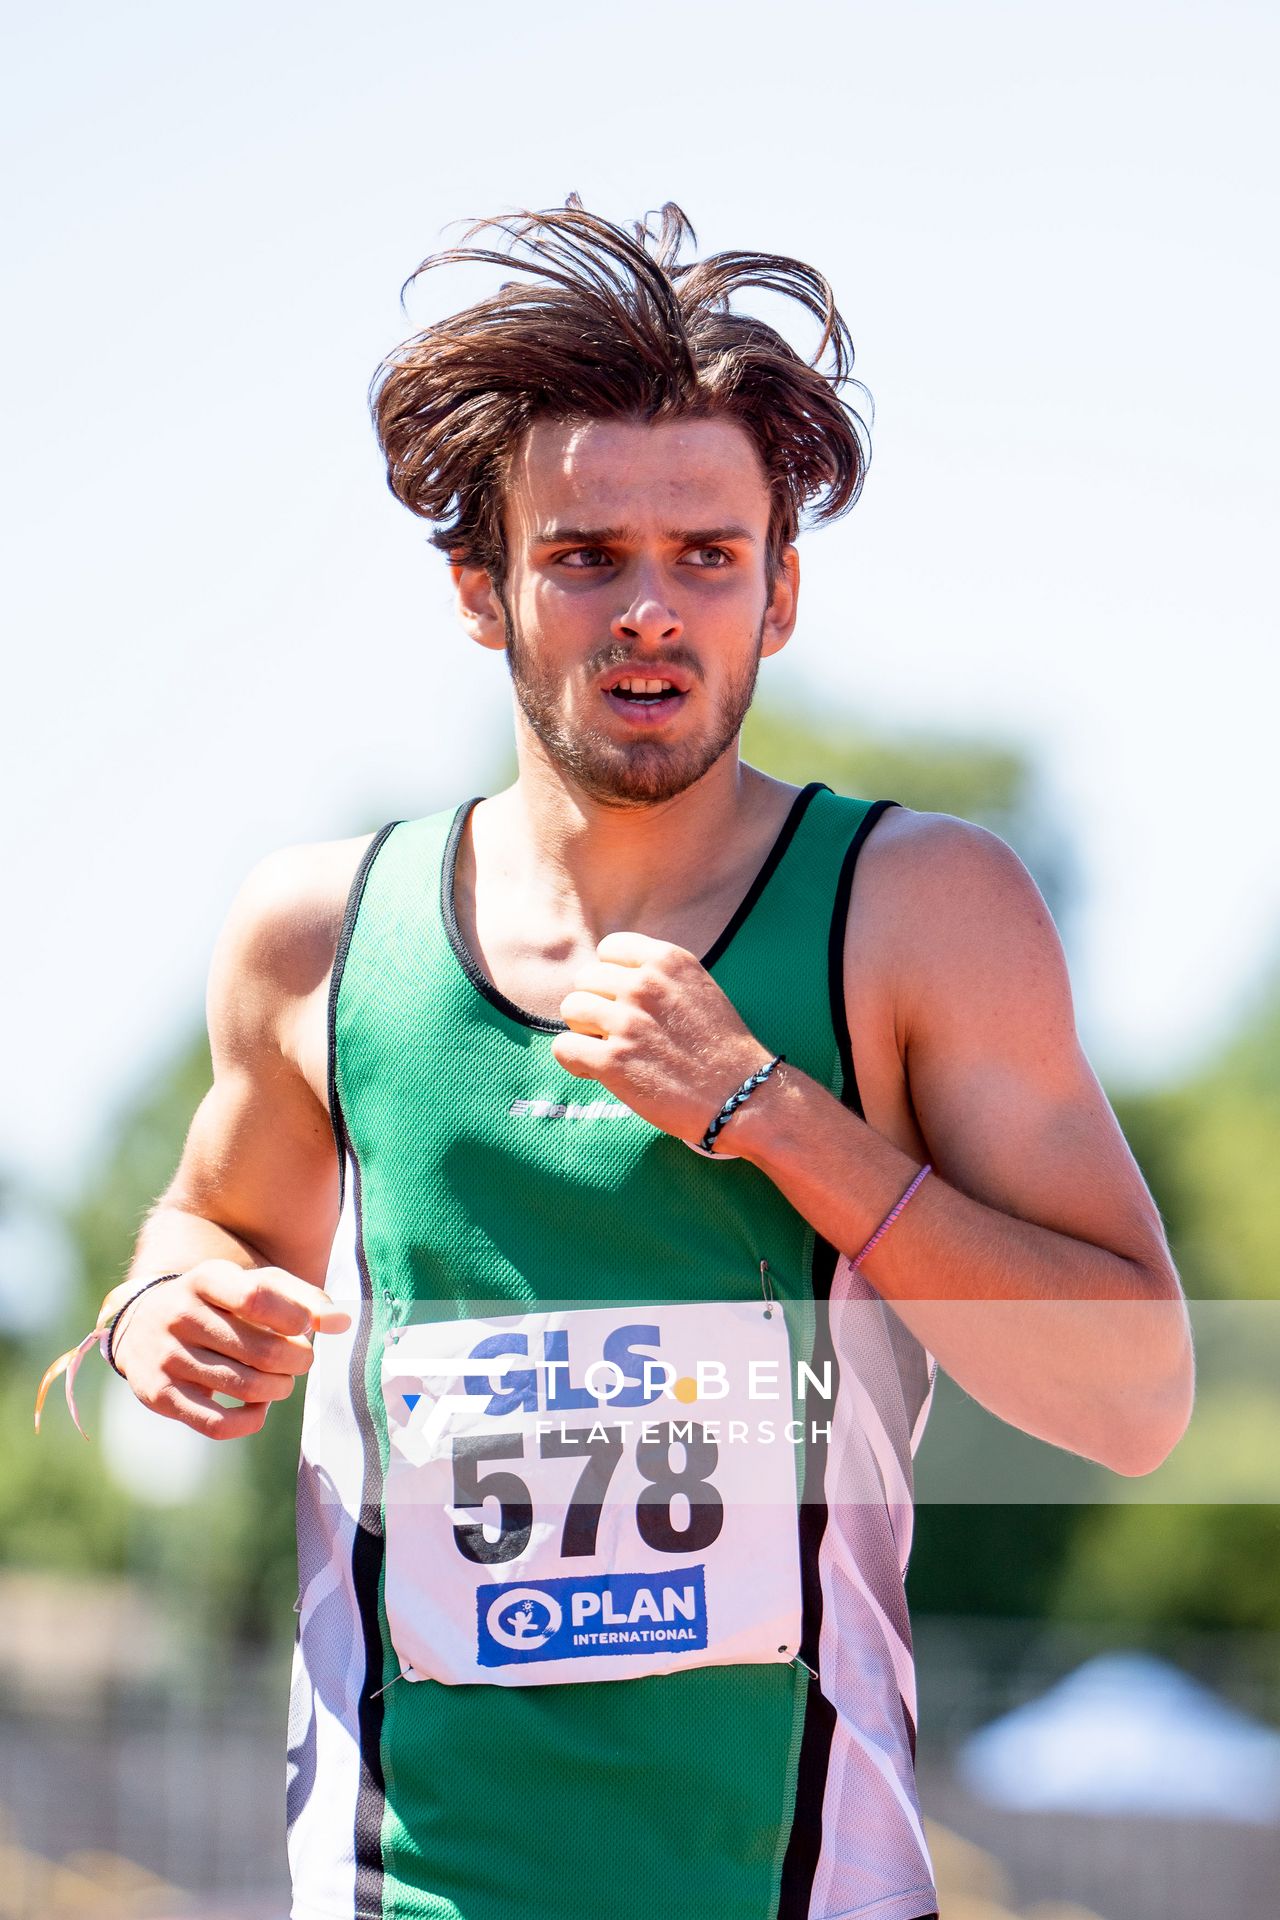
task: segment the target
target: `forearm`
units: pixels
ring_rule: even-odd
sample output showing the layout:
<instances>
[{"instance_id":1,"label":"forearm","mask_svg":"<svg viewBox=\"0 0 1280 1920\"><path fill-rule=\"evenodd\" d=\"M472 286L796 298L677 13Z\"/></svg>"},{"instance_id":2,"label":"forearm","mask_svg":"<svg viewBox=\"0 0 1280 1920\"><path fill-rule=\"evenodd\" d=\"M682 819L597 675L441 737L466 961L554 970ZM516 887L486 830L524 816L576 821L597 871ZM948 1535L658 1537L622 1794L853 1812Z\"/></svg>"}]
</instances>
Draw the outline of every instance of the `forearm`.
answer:
<instances>
[{"instance_id":1,"label":"forearm","mask_svg":"<svg viewBox=\"0 0 1280 1920\"><path fill-rule=\"evenodd\" d=\"M1168 1452L1186 1425L1192 1392L1192 1364L1185 1308L1173 1268L1132 1258L986 1206L936 1175L928 1179L862 1271L960 1387L999 1417L1048 1441L1126 1472L1148 1471ZM722 1137L724 1149L754 1162L823 1238L847 1256L855 1256L910 1183L920 1164L861 1121L807 1076L787 1068L741 1109Z\"/></svg>"},{"instance_id":2,"label":"forearm","mask_svg":"<svg viewBox=\"0 0 1280 1920\"><path fill-rule=\"evenodd\" d=\"M185 1271L204 1259L226 1259L247 1269L268 1264L265 1254L245 1239L203 1216L160 1201L142 1226L128 1272L129 1282L140 1281L160 1272Z\"/></svg>"},{"instance_id":3,"label":"forearm","mask_svg":"<svg viewBox=\"0 0 1280 1920\"><path fill-rule=\"evenodd\" d=\"M144 1283L162 1274L186 1272L204 1260L226 1260L247 1270L269 1264L264 1254L242 1237L199 1215L161 1201L155 1206L142 1227L124 1280L114 1291L117 1301L128 1301ZM128 1316L127 1310L122 1316L118 1333L122 1336Z\"/></svg>"}]
</instances>

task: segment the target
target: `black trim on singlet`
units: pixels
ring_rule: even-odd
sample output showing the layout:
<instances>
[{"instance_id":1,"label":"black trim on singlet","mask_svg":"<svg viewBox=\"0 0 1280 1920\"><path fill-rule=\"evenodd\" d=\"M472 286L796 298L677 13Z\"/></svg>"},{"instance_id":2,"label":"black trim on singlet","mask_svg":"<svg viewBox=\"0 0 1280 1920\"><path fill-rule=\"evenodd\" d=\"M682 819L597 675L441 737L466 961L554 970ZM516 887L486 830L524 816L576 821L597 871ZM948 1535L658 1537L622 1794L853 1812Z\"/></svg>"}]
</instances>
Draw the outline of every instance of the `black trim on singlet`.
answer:
<instances>
[{"instance_id":1,"label":"black trim on singlet","mask_svg":"<svg viewBox=\"0 0 1280 1920\"><path fill-rule=\"evenodd\" d=\"M865 1118L855 1068L847 1015L844 972L844 959L848 918L855 867L865 841L884 813L899 804L890 800L878 800L869 807L851 841L840 870L830 929L828 952L828 973L831 1019L839 1053L842 1081L841 1102L860 1118Z\"/></svg>"},{"instance_id":2,"label":"black trim on singlet","mask_svg":"<svg viewBox=\"0 0 1280 1920\"><path fill-rule=\"evenodd\" d=\"M533 1014L505 996L481 969L464 940L457 920L455 894L457 853L464 827L479 798L475 798L460 805L449 832L441 864L440 883L440 912L449 945L471 984L496 1008L514 1022L540 1032L556 1033L568 1030L565 1021ZM766 857L729 921L701 960L702 966L709 970L722 956L758 902L791 843L814 796L827 788L815 781L798 793Z\"/></svg>"},{"instance_id":3,"label":"black trim on singlet","mask_svg":"<svg viewBox=\"0 0 1280 1920\"><path fill-rule=\"evenodd\" d=\"M337 1006L343 975L368 877L376 856L399 821L391 821L378 830L363 854L350 888L336 948L328 995L327 1076L330 1118L339 1160L340 1204L345 1202L347 1159L352 1166L356 1263L362 1299L349 1363L348 1384L362 1449L362 1488L351 1553L352 1579L364 1652L364 1679L358 1703L359 1773L353 1819L356 1913L381 1914L384 1876L381 1843L386 1787L381 1757L383 1644L380 1611L380 1593L384 1550L381 1457L368 1400L367 1369L373 1321L373 1293L363 1236L363 1212L360 1168L343 1116L337 1081Z\"/></svg>"},{"instance_id":4,"label":"black trim on singlet","mask_svg":"<svg viewBox=\"0 0 1280 1920\"><path fill-rule=\"evenodd\" d=\"M726 926L703 957L701 963L707 971L719 960L756 905L794 838L811 803L818 792L828 790L821 782L808 784L796 797L771 848L748 890Z\"/></svg>"},{"instance_id":5,"label":"black trim on singlet","mask_svg":"<svg viewBox=\"0 0 1280 1920\"><path fill-rule=\"evenodd\" d=\"M384 1714L383 1668L384 1654L380 1599L385 1543L383 1513L383 1480L381 1454L368 1401L367 1371L374 1312L373 1289L363 1237L362 1181L358 1159L351 1148L355 1218L355 1255L361 1290L361 1307L349 1365L349 1387L363 1449L361 1498L352 1547L352 1576L364 1653L364 1674L357 1707L359 1772L353 1822L355 1873L354 1912L359 1915L382 1915L384 1865L381 1839L385 1809L385 1780L381 1749Z\"/></svg>"},{"instance_id":6,"label":"black trim on singlet","mask_svg":"<svg viewBox=\"0 0 1280 1920\"><path fill-rule=\"evenodd\" d=\"M824 1607L820 1576L820 1552L828 1521L825 1493L828 1447L825 1435L806 1444L802 1501L798 1518L800 1551L802 1620L799 1659L809 1669L791 1828L781 1874L776 1920L807 1920L822 1843L822 1809L836 1714L820 1685L820 1644ZM810 1365L819 1379L824 1362L830 1369L834 1405L839 1393L839 1369L831 1337L830 1316L821 1303L829 1302L836 1261L835 1248L815 1235L810 1279L817 1308Z\"/></svg>"},{"instance_id":7,"label":"black trim on singlet","mask_svg":"<svg viewBox=\"0 0 1280 1920\"><path fill-rule=\"evenodd\" d=\"M782 1868L776 1920L807 1920L822 1844L822 1811L837 1713L821 1687L820 1646L824 1607L820 1576L820 1552L829 1518L825 1495L828 1449L825 1437L807 1444L800 1518L802 1624L800 1658L809 1670L791 1830ZM845 1006L843 959L846 928L856 863L870 831L894 801L877 801L865 813L841 862L829 928L828 963L831 1019L841 1067L841 1103L863 1118ZM815 1235L811 1270L812 1292L817 1305L811 1367L819 1379L824 1362L830 1366L834 1405L840 1391L840 1370L832 1336L829 1304L838 1255L833 1245Z\"/></svg>"},{"instance_id":8,"label":"black trim on singlet","mask_svg":"<svg viewBox=\"0 0 1280 1920\"><path fill-rule=\"evenodd\" d=\"M337 1089L337 1056L336 1023L337 1007L342 978L368 876L375 857L398 821L391 821L375 833L360 862L350 888L342 921L331 974L327 1005L327 1088L330 1120L338 1158L340 1186L339 1195L340 1207L345 1197L345 1174L348 1140Z\"/></svg>"},{"instance_id":9,"label":"black trim on singlet","mask_svg":"<svg viewBox=\"0 0 1280 1920\"><path fill-rule=\"evenodd\" d=\"M561 1020L536 1015L522 1008L505 996L481 969L464 940L457 920L455 894L457 852L466 822L479 800L479 796L459 805L446 842L440 872L440 911L448 941L468 980L492 1004L507 1017L515 1022L542 1032L555 1033L567 1031L567 1024Z\"/></svg>"}]
</instances>

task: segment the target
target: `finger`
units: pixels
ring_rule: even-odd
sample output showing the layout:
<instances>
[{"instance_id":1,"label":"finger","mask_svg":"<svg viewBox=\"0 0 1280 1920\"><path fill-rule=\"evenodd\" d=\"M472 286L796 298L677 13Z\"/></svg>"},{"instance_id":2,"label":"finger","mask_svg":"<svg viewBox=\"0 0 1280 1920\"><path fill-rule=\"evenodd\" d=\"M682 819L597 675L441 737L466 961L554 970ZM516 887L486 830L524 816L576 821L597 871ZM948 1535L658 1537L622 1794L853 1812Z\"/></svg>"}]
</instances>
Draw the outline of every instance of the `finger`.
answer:
<instances>
[{"instance_id":1,"label":"finger","mask_svg":"<svg viewBox=\"0 0 1280 1920\"><path fill-rule=\"evenodd\" d=\"M572 983L573 989L594 993L605 999L616 999L626 991L634 970L616 964L596 960L585 964L574 976Z\"/></svg>"},{"instance_id":2,"label":"finger","mask_svg":"<svg viewBox=\"0 0 1280 1920\"><path fill-rule=\"evenodd\" d=\"M600 1079L607 1070L610 1056L609 1042L573 1031L565 1033L556 1033L552 1039L551 1050L558 1063L568 1071L578 1077Z\"/></svg>"},{"instance_id":3,"label":"finger","mask_svg":"<svg viewBox=\"0 0 1280 1920\"><path fill-rule=\"evenodd\" d=\"M229 1262L219 1261L193 1269L190 1278L198 1295L252 1325L287 1336L311 1331L343 1331L351 1324L350 1315L319 1288L279 1268L242 1269Z\"/></svg>"},{"instance_id":4,"label":"finger","mask_svg":"<svg viewBox=\"0 0 1280 1920\"><path fill-rule=\"evenodd\" d=\"M309 1369L314 1359L314 1347L307 1335L282 1336L234 1318L202 1299L197 1299L193 1306L174 1321L172 1331L193 1351L200 1346L218 1357L255 1368L259 1371L300 1375Z\"/></svg>"},{"instance_id":5,"label":"finger","mask_svg":"<svg viewBox=\"0 0 1280 1920\"><path fill-rule=\"evenodd\" d=\"M173 1383L196 1386L209 1393L223 1394L239 1401L255 1404L269 1403L287 1398L295 1385L295 1376L265 1371L235 1363L216 1353L202 1348L180 1349L162 1369L167 1379Z\"/></svg>"},{"instance_id":6,"label":"finger","mask_svg":"<svg viewBox=\"0 0 1280 1920\"><path fill-rule=\"evenodd\" d=\"M188 1383L169 1382L152 1404L154 1409L212 1439L231 1439L260 1431L270 1410L267 1402L228 1408L220 1406L206 1390Z\"/></svg>"},{"instance_id":7,"label":"finger","mask_svg":"<svg viewBox=\"0 0 1280 1920\"><path fill-rule=\"evenodd\" d=\"M560 1006L560 1015L572 1030L581 1034L605 1037L618 1032L625 1017L623 1011L615 1000L602 998L596 994L575 989L566 995Z\"/></svg>"},{"instance_id":8,"label":"finger","mask_svg":"<svg viewBox=\"0 0 1280 1920\"><path fill-rule=\"evenodd\" d=\"M684 953L683 949L676 948L670 943L631 931L617 931L606 935L597 945L596 953L598 960L626 967L635 967L656 962L673 953Z\"/></svg>"}]
</instances>

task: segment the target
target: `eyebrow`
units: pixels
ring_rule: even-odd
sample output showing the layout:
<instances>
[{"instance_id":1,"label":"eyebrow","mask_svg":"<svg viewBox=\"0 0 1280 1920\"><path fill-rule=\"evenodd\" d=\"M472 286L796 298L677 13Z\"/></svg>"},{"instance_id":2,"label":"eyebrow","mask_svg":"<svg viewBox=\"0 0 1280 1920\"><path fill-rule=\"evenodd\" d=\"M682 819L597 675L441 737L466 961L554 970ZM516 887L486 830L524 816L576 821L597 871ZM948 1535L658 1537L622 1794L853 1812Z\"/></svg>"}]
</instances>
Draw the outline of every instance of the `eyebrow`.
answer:
<instances>
[{"instance_id":1,"label":"eyebrow","mask_svg":"<svg viewBox=\"0 0 1280 1920\"><path fill-rule=\"evenodd\" d=\"M537 531L535 545L602 546L618 544L638 544L641 537L637 530L626 527L579 528L575 527L550 527ZM664 529L662 537L674 544L689 546L703 546L735 541L751 541L754 537L748 529L736 524L716 527L687 529L675 528Z\"/></svg>"}]
</instances>

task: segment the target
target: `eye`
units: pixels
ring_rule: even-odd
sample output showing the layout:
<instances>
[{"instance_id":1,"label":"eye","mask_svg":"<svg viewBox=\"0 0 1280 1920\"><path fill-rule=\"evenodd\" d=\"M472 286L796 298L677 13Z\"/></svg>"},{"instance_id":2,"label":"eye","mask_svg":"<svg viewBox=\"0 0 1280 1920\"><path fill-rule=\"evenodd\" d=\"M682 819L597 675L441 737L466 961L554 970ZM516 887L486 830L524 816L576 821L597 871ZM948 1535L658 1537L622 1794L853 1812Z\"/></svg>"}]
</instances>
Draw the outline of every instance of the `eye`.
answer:
<instances>
[{"instance_id":1,"label":"eye","mask_svg":"<svg viewBox=\"0 0 1280 1920\"><path fill-rule=\"evenodd\" d=\"M732 562L732 556L726 549L716 546L706 546L690 550L688 557L704 570L718 570Z\"/></svg>"},{"instance_id":2,"label":"eye","mask_svg":"<svg viewBox=\"0 0 1280 1920\"><path fill-rule=\"evenodd\" d=\"M610 563L610 556L606 550L600 547L582 547L568 551L556 557L556 564L575 570L593 570Z\"/></svg>"}]
</instances>

